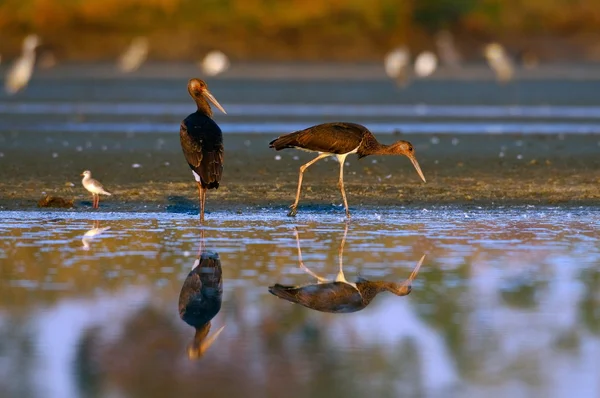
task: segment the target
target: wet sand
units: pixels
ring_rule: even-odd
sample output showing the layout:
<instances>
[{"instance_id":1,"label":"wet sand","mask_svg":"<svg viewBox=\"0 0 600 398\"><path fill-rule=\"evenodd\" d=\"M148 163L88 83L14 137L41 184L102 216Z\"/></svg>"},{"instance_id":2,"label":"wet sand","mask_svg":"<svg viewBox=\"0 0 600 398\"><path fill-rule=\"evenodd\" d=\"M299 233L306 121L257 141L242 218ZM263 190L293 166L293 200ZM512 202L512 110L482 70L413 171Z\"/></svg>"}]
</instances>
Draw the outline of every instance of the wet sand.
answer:
<instances>
[{"instance_id":1,"label":"wet sand","mask_svg":"<svg viewBox=\"0 0 600 398\"><path fill-rule=\"evenodd\" d=\"M415 145L417 156L428 182L422 184L407 158L375 156L359 160L354 156L348 157L349 166L345 168L345 183L351 210L360 206L401 206L470 205L497 206L518 204L583 206L600 204L600 138L596 135L397 135L380 137L385 144L397 139L407 139ZM197 212L196 186L180 149L178 133L171 134L55 133L48 137L26 132L1 133L0 182L0 210L35 210L39 199L47 194L74 200L74 209L90 210L91 198L81 186L79 174L86 168L115 195L101 200L99 211L156 211ZM312 154L294 150L276 152L268 147L268 142L276 136L268 134L225 134L226 158L221 189L209 192L207 210L250 211L257 208L270 207L284 211L294 198L299 166L313 158ZM314 165L306 172L299 210L317 207L334 212L341 211L341 198L337 187L338 165L332 158Z\"/></svg>"}]
</instances>

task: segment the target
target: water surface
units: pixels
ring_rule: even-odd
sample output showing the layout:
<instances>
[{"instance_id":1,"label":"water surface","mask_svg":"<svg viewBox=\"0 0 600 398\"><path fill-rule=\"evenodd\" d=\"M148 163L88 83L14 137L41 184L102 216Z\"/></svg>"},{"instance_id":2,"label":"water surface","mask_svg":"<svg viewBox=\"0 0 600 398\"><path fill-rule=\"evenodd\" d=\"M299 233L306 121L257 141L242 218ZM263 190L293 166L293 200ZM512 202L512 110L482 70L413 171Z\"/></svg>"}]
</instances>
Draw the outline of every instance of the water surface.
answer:
<instances>
[{"instance_id":1,"label":"water surface","mask_svg":"<svg viewBox=\"0 0 600 398\"><path fill-rule=\"evenodd\" d=\"M598 311L600 282L600 213L594 208L526 207L490 209L449 207L418 209L368 209L355 212L348 228L342 259L345 278L403 282L424 253L426 258L407 297L382 292L363 310L348 314L318 312L271 296L267 289L275 283L294 285L314 283L316 279L299 267L298 243L304 264L313 274L332 279L338 274L338 254L346 225L343 216L306 209L296 220L268 209L252 214L210 212L206 226L200 230L195 215L158 213L0 212L0 395L10 397L146 396L151 397L184 395L225 396L236 394L247 396L503 396L594 397L599 395L600 315ZM189 361L187 351L195 330L179 319L177 307L180 289L201 250L219 253L223 274L222 308L212 320L212 331L226 327L201 358Z\"/></svg>"}]
</instances>

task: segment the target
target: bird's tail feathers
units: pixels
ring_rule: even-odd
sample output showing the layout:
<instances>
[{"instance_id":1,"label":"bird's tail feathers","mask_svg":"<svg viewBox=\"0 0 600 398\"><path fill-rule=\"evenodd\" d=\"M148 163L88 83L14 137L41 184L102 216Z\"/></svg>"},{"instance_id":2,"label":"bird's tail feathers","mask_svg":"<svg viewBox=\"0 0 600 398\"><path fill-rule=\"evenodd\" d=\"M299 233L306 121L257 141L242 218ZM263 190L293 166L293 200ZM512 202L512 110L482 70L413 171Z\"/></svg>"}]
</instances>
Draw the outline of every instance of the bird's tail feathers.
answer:
<instances>
[{"instance_id":1,"label":"bird's tail feathers","mask_svg":"<svg viewBox=\"0 0 600 398\"><path fill-rule=\"evenodd\" d=\"M269 143L269 147L274 149L278 151L284 149L298 146L296 131L288 134L281 136L274 140Z\"/></svg>"},{"instance_id":2,"label":"bird's tail feathers","mask_svg":"<svg viewBox=\"0 0 600 398\"><path fill-rule=\"evenodd\" d=\"M296 300L296 296L295 291L297 287L293 286L287 286L279 284L274 285L269 287L269 292L274 295L282 299L295 302Z\"/></svg>"}]
</instances>

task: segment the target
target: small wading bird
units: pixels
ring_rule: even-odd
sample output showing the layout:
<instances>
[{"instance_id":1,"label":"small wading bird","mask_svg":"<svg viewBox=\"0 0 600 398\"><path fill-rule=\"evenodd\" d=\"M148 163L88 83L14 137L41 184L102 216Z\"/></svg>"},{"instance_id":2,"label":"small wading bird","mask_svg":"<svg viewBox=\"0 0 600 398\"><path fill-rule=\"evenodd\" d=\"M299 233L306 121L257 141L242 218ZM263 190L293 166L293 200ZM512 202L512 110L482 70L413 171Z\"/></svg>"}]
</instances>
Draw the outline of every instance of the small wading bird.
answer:
<instances>
[{"instance_id":1,"label":"small wading bird","mask_svg":"<svg viewBox=\"0 0 600 398\"><path fill-rule=\"evenodd\" d=\"M92 178L92 175L90 171L86 170L81 174L84 178L82 180L82 184L86 190L92 193L93 199L93 208L99 208L99 194L110 196L112 194L105 190L102 184L98 181Z\"/></svg>"},{"instance_id":2,"label":"small wading bird","mask_svg":"<svg viewBox=\"0 0 600 398\"><path fill-rule=\"evenodd\" d=\"M211 189L218 189L223 169L223 160L224 152L222 132L218 125L212 119L213 112L207 100L211 102L220 110L226 114L224 109L209 91L206 83L202 80L194 78L188 81L188 92L194 100L197 106L197 111L191 114L180 124L180 138L182 150L197 183L200 206L200 220L204 222L204 214L206 190Z\"/></svg>"},{"instance_id":3,"label":"small wading bird","mask_svg":"<svg viewBox=\"0 0 600 398\"><path fill-rule=\"evenodd\" d=\"M346 281L343 271L343 251L348 228L347 224L338 252L339 268L335 281L330 281L317 275L311 271L303 264L298 233L296 229L295 233L298 253L299 267L316 278L318 283L309 284L300 286L289 286L278 284L269 287L269 292L280 298L321 312L340 313L350 313L359 311L367 307L377 294L386 291L402 296L408 295L412 289L411 284L416 277L424 260L424 254L410 275L408 279L399 284L393 282L379 281L371 281L361 278L354 284Z\"/></svg>"},{"instance_id":4,"label":"small wading bird","mask_svg":"<svg viewBox=\"0 0 600 398\"><path fill-rule=\"evenodd\" d=\"M38 36L34 34L31 34L26 37L23 42L23 51L20 57L16 59L6 76L5 87L7 93L14 94L26 87L32 75L35 63L36 55L36 49L40 44Z\"/></svg>"},{"instance_id":5,"label":"small wading bird","mask_svg":"<svg viewBox=\"0 0 600 398\"><path fill-rule=\"evenodd\" d=\"M503 46L498 43L489 43L484 49L484 54L490 67L496 75L496 78L499 83L505 83L511 81L514 75L514 67L513 62Z\"/></svg>"},{"instance_id":6,"label":"small wading bird","mask_svg":"<svg viewBox=\"0 0 600 398\"><path fill-rule=\"evenodd\" d=\"M296 215L300 196L303 174L307 168L319 160L329 156L336 156L340 165L339 186L348 218L350 215L343 180L343 169L346 157L350 154L358 154L359 159L371 155L404 155L410 159L422 180L427 182L416 159L413 146L410 142L400 140L390 145L386 145L379 143L371 132L365 127L359 124L339 122L321 124L281 136L270 142L270 147L278 151L287 148L294 148L312 152L318 152L318 156L314 159L300 167L299 178L295 202L290 206L291 210L287 215L292 217Z\"/></svg>"},{"instance_id":7,"label":"small wading bird","mask_svg":"<svg viewBox=\"0 0 600 398\"><path fill-rule=\"evenodd\" d=\"M211 321L221 309L223 288L222 283L222 267L218 253L203 250L201 241L200 249L191 271L185 280L180 293L178 306L181 319L188 324L196 329L194 338L188 349L188 359L196 359L202 357L206 351L215 341L224 328L224 325L211 336L207 338L211 325Z\"/></svg>"}]
</instances>

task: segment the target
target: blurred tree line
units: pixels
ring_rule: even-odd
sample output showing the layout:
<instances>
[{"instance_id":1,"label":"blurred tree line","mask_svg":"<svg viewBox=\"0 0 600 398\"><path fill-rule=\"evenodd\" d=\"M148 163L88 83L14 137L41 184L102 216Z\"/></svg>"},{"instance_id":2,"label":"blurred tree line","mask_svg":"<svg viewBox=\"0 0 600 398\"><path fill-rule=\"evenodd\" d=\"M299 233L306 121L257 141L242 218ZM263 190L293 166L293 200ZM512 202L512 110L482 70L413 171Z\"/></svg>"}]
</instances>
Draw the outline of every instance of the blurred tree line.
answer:
<instances>
[{"instance_id":1,"label":"blurred tree line","mask_svg":"<svg viewBox=\"0 0 600 398\"><path fill-rule=\"evenodd\" d=\"M207 47L221 47L244 59L273 53L273 58L286 58L286 54L300 56L335 56L331 51L332 45L341 48L340 56L356 57L378 55L390 46L402 43L424 47L438 29L448 29L458 37L476 37L482 40L501 40L534 35L563 38L596 33L600 24L600 0L311 0L310 0L0 0L0 31L11 50L18 47L17 39L30 32L36 32L60 44L68 55L94 58L106 56L135 35L148 35L156 51L153 55L159 58L186 58L189 52Z\"/></svg>"}]
</instances>

